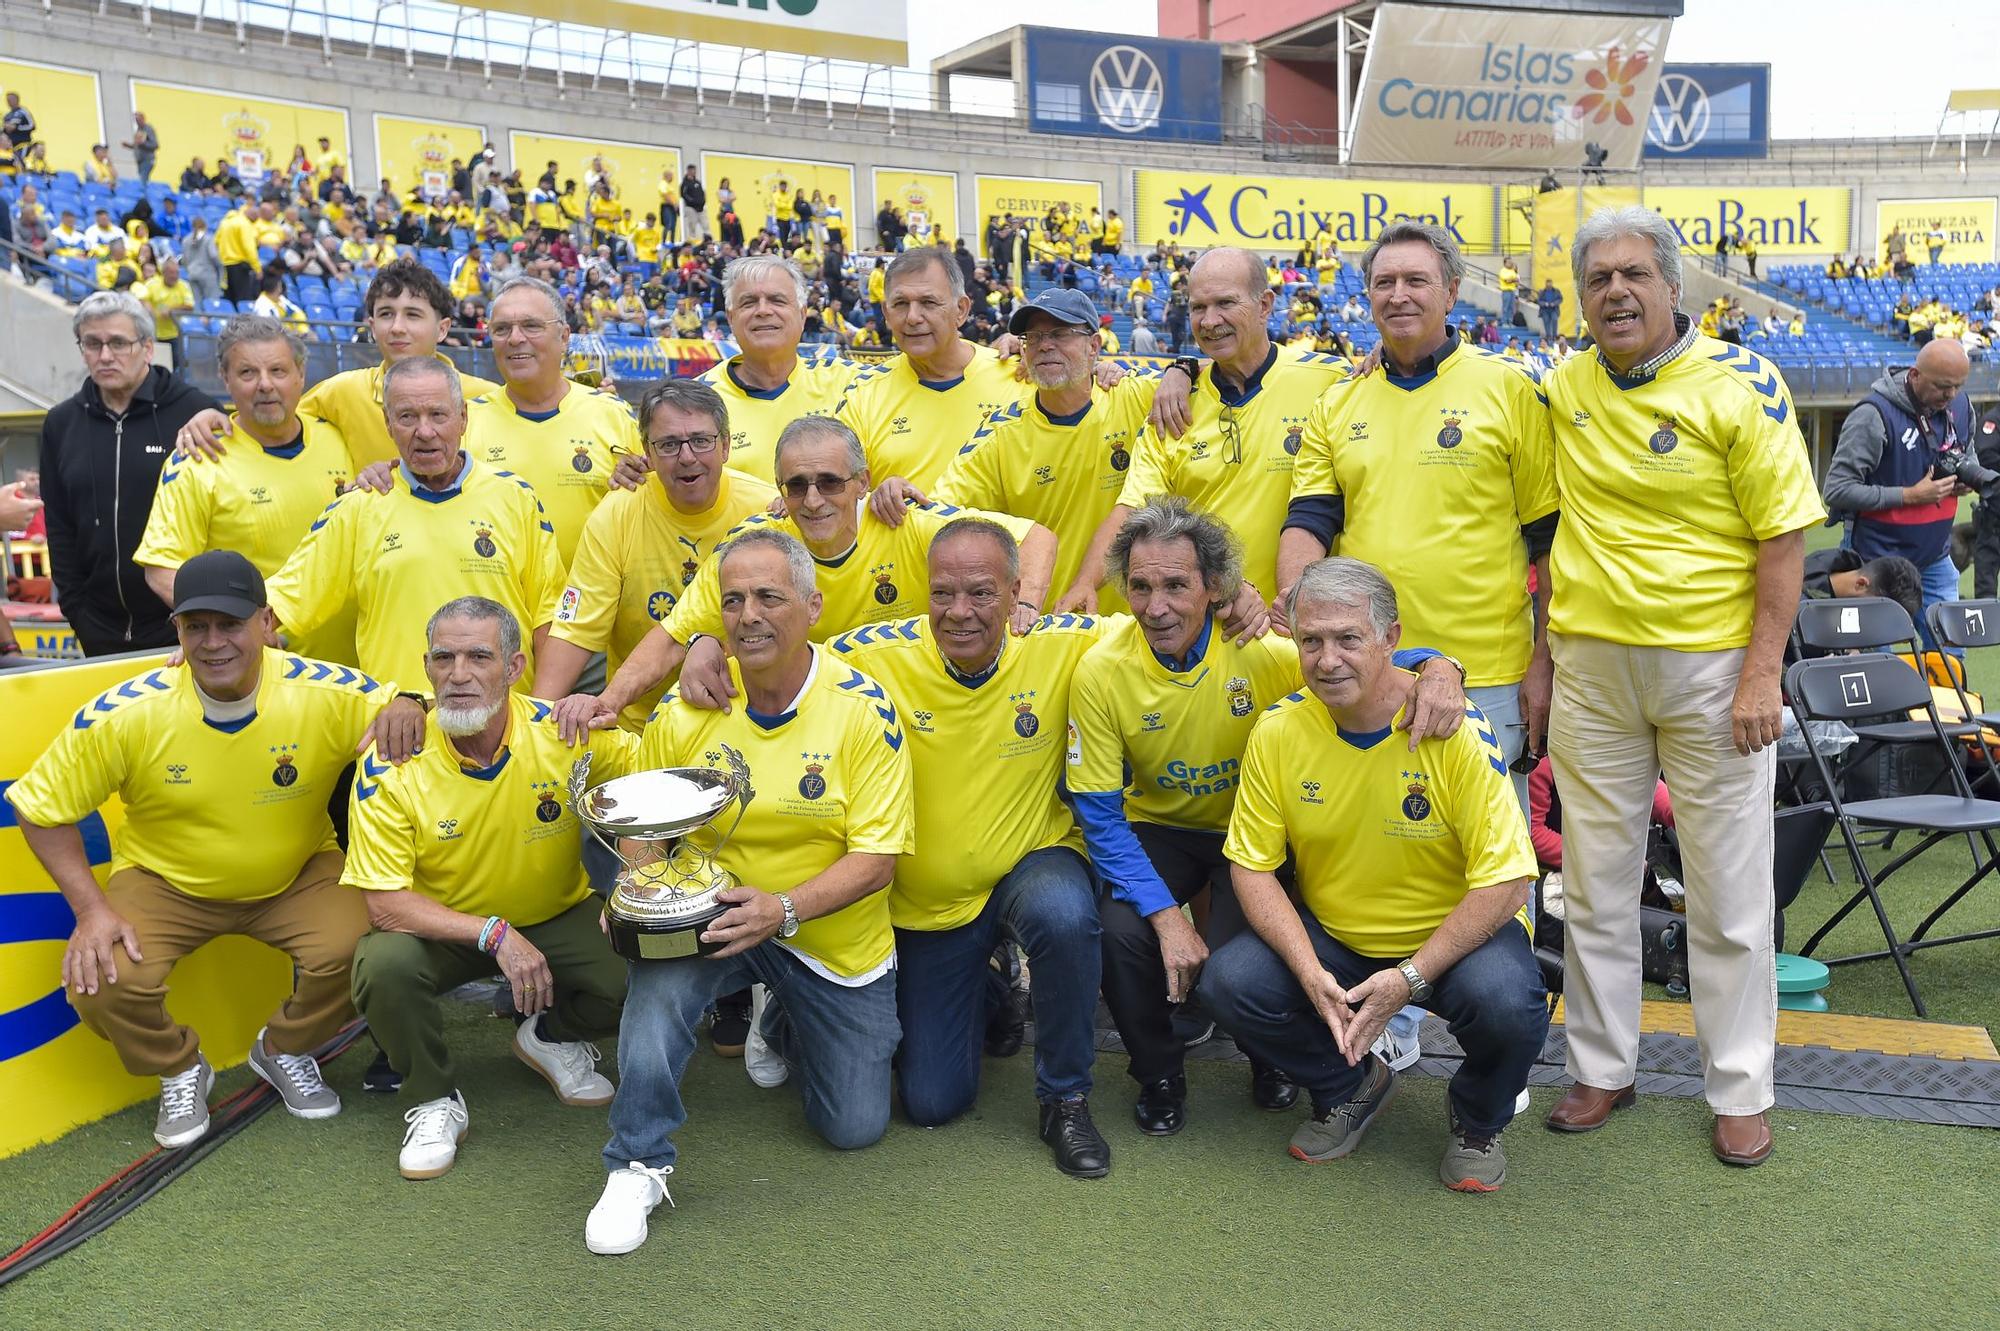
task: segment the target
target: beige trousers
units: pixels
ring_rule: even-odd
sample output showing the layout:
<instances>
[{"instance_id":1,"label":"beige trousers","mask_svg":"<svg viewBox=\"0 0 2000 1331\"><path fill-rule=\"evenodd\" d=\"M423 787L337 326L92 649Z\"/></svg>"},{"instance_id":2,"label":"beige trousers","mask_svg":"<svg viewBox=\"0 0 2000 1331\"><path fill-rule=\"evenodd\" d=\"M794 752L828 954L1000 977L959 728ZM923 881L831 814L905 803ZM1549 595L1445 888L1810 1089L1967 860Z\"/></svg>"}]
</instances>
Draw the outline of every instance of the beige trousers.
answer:
<instances>
[{"instance_id":1,"label":"beige trousers","mask_svg":"<svg viewBox=\"0 0 2000 1331\"><path fill-rule=\"evenodd\" d=\"M1567 952L1564 998L1569 1072L1579 1083L1607 1090L1634 1082L1639 1042L1641 983L1639 900L1653 788L1662 773L1672 798L1685 875L1691 999L1710 1106L1718 1114L1754 1114L1772 1106L1776 1013L1772 820L1775 750L1739 756L1731 739L1731 709L1743 651L1688 653L1551 634L1555 678L1549 748L1562 806Z\"/></svg>"}]
</instances>

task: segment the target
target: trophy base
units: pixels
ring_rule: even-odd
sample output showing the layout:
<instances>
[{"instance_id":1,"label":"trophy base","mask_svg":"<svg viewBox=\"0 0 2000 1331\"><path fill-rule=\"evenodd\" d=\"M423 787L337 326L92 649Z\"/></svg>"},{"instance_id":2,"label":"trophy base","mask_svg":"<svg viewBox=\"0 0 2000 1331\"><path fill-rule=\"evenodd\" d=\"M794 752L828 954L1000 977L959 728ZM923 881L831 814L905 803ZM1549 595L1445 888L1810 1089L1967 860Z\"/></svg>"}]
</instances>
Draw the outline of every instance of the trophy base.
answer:
<instances>
[{"instance_id":1,"label":"trophy base","mask_svg":"<svg viewBox=\"0 0 2000 1331\"><path fill-rule=\"evenodd\" d=\"M699 935L709 924L732 907L718 901L708 910L669 921L633 919L612 908L605 911L606 928L613 952L632 961L671 961L710 955L722 949L727 944L704 942Z\"/></svg>"}]
</instances>

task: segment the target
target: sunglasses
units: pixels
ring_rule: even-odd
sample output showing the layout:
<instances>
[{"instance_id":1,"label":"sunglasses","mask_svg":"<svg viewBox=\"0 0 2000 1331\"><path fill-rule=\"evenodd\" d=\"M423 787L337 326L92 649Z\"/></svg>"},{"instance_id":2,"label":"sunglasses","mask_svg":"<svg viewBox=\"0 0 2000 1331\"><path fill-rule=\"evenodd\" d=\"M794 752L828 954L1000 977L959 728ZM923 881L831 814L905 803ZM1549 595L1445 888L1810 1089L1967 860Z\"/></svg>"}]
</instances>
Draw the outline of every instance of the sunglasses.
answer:
<instances>
[{"instance_id":1,"label":"sunglasses","mask_svg":"<svg viewBox=\"0 0 2000 1331\"><path fill-rule=\"evenodd\" d=\"M826 473L811 476L797 476L786 479L783 483L783 488L787 496L794 500L803 500L810 490L816 490L823 496L832 497L837 495L856 479L852 475L842 476Z\"/></svg>"}]
</instances>

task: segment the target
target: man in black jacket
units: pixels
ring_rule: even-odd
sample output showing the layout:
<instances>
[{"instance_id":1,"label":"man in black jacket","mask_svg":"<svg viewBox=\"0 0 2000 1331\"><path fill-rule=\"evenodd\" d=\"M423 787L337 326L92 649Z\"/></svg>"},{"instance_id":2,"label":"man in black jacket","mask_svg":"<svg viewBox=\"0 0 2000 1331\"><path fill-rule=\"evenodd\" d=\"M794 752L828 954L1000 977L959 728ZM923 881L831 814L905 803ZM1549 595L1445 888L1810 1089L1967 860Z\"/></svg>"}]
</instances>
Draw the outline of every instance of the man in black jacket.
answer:
<instances>
[{"instance_id":1,"label":"man in black jacket","mask_svg":"<svg viewBox=\"0 0 2000 1331\"><path fill-rule=\"evenodd\" d=\"M1994 505L1982 498L1973 513L1974 550L1972 595L1977 598L1993 598L2000 583L2000 513L1996 513ZM1981 465L1991 470L2000 470L2000 408L1996 408L1983 416L1973 439L1976 455Z\"/></svg>"},{"instance_id":2,"label":"man in black jacket","mask_svg":"<svg viewBox=\"0 0 2000 1331\"><path fill-rule=\"evenodd\" d=\"M40 446L41 483L57 603L89 657L176 644L177 638L165 605L151 592L131 557L143 535L162 468L173 447L176 433L195 413L216 405L206 395L152 364L155 321L146 307L127 293L104 291L89 295L77 308L72 324L88 377L78 393L50 410L43 423Z\"/></svg>"}]
</instances>

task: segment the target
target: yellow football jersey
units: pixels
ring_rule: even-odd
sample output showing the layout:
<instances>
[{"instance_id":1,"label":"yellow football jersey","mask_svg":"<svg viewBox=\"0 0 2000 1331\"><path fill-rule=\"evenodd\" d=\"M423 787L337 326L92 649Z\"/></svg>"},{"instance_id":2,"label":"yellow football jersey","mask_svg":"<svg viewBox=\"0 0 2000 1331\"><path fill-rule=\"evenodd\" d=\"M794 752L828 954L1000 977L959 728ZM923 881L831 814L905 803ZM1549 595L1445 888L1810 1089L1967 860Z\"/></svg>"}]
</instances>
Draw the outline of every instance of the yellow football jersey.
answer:
<instances>
[{"instance_id":1,"label":"yellow football jersey","mask_svg":"<svg viewBox=\"0 0 2000 1331\"><path fill-rule=\"evenodd\" d=\"M778 718L754 716L741 704L726 714L685 705L671 692L645 728L636 769L725 765L724 744L746 759L756 793L717 861L745 885L772 892L788 891L816 876L848 853L906 855L914 848L912 778L905 731L896 708L879 684L816 647L813 670L796 709ZM887 892L875 892L827 916L803 921L795 937L783 944L838 977L861 977L886 964L894 949ZM731 662L731 678L741 689L741 674Z\"/></svg>"},{"instance_id":2,"label":"yellow football jersey","mask_svg":"<svg viewBox=\"0 0 2000 1331\"><path fill-rule=\"evenodd\" d=\"M1787 387L1771 363L1741 347L1700 336L1649 379L1616 379L1595 355L1574 355L1545 378L1555 442L1556 473L1563 511L1551 558L1551 630L1637 646L1661 646L1689 652L1731 649L1748 645L1753 620L1757 542L1814 525L1825 517Z\"/></svg>"},{"instance_id":3,"label":"yellow football jersey","mask_svg":"<svg viewBox=\"0 0 2000 1331\"><path fill-rule=\"evenodd\" d=\"M1496 737L1478 708L1467 705L1467 721L1448 739L1423 738L1413 754L1394 725L1362 736L1343 733L1317 698L1298 691L1265 711L1249 738L1225 849L1228 860L1254 870L1275 871L1290 850L1296 858L1296 884L1305 906L1334 939L1366 958L1398 959L1416 952L1469 891L1537 876L1538 867Z\"/></svg>"},{"instance_id":4,"label":"yellow football jersey","mask_svg":"<svg viewBox=\"0 0 2000 1331\"><path fill-rule=\"evenodd\" d=\"M860 365L834 353L831 348L801 346L792 372L784 385L772 390L754 390L743 385L734 372L740 356L711 367L698 380L714 388L727 404L731 441L727 466L769 482L775 481L775 445L785 425L804 415L832 415Z\"/></svg>"},{"instance_id":5,"label":"yellow football jersey","mask_svg":"<svg viewBox=\"0 0 2000 1331\"><path fill-rule=\"evenodd\" d=\"M648 631L665 620L718 542L746 518L765 511L776 492L770 484L725 468L715 503L705 513L682 514L672 506L657 479L648 480L639 490L611 492L585 524L551 628L551 635L590 651L607 652L609 673L613 675ZM621 714L620 724L637 732L664 692L664 683L639 698Z\"/></svg>"},{"instance_id":6,"label":"yellow football jersey","mask_svg":"<svg viewBox=\"0 0 2000 1331\"><path fill-rule=\"evenodd\" d=\"M310 633L351 604L358 606L356 645L360 663L377 674L425 681L426 623L437 607L458 596L481 594L504 605L520 619L524 650L532 654L530 634L553 619L564 583L553 531L527 482L472 461L453 491L413 493L400 467L387 495L357 489L338 498L312 523L305 539L267 586L271 606L287 633ZM532 663L518 687L525 693L532 675ZM428 693L428 682L409 686Z\"/></svg>"},{"instance_id":7,"label":"yellow football jersey","mask_svg":"<svg viewBox=\"0 0 2000 1331\"><path fill-rule=\"evenodd\" d=\"M902 716L913 769L916 814L914 851L899 858L889 897L891 919L899 929L944 930L967 924L982 911L996 883L1035 850L1062 845L1084 853L1082 838L1058 793L1063 767L1072 677L1077 663L1098 639L1100 621L1087 616L1043 616L1030 634L1006 640L993 673L971 688L947 671L927 617L865 625L830 639L827 648L883 685ZM967 785L977 785L978 799L968 807Z\"/></svg>"},{"instance_id":8,"label":"yellow football jersey","mask_svg":"<svg viewBox=\"0 0 2000 1331\"><path fill-rule=\"evenodd\" d=\"M871 482L899 475L927 492L990 413L1032 394L1032 386L1015 378L1017 360L1003 360L982 345L959 377L939 384L920 380L906 357L899 354L855 374L835 412L855 430L867 455Z\"/></svg>"},{"instance_id":9,"label":"yellow football jersey","mask_svg":"<svg viewBox=\"0 0 2000 1331\"><path fill-rule=\"evenodd\" d=\"M356 470L379 461L395 462L399 455L387 428L382 399L382 382L385 366L379 365L339 373L312 386L303 396L298 408L301 415L316 416L334 424L344 436ZM467 401L499 390L500 385L462 372L458 373L462 392ZM436 358L451 363L441 352Z\"/></svg>"},{"instance_id":10,"label":"yellow football jersey","mask_svg":"<svg viewBox=\"0 0 2000 1331\"><path fill-rule=\"evenodd\" d=\"M1132 450L1152 405L1157 376L1128 375L1113 389L1094 388L1090 404L1075 417L1050 417L1033 394L993 413L960 450L929 497L938 502L1003 512L1034 520L1055 533L1059 543L1052 590L1058 596L1072 586L1096 530L1117 502L1132 460ZM1105 588L1097 604L1107 614L1125 609L1125 604L1114 588Z\"/></svg>"},{"instance_id":11,"label":"yellow football jersey","mask_svg":"<svg viewBox=\"0 0 2000 1331\"><path fill-rule=\"evenodd\" d=\"M548 704L518 695L509 696L507 728L499 754L490 766L476 766L465 760L431 715L420 751L399 767L390 765L371 747L357 771L350 802L350 844L342 882L365 891L411 890L472 916L500 915L516 926L540 924L587 899L590 891L580 857L582 831L569 805L567 787L572 765L585 751L562 741ZM633 772L637 737L616 728L590 734L592 785Z\"/></svg>"},{"instance_id":12,"label":"yellow football jersey","mask_svg":"<svg viewBox=\"0 0 2000 1331\"><path fill-rule=\"evenodd\" d=\"M908 508L902 525L892 528L876 519L870 510L863 508L855 547L835 561L815 558L817 587L823 599L822 615L812 631L815 641L824 641L843 631L887 617L908 618L928 608L928 547L935 533L957 517L983 517L1006 527L1020 541L1034 524L1013 516L934 503ZM684 645L700 634L723 636L718 558L710 555L662 627ZM768 526L796 537L801 535L792 520L759 514L743 521L739 530Z\"/></svg>"},{"instance_id":13,"label":"yellow football jersey","mask_svg":"<svg viewBox=\"0 0 2000 1331\"><path fill-rule=\"evenodd\" d=\"M1244 543L1243 575L1267 600L1275 594L1277 545L1291 491L1293 467L1312 405L1327 388L1347 374L1347 363L1340 357L1273 347L1260 371L1250 377L1241 395L1225 400L1214 381L1212 366L1204 367L1190 394L1191 427L1179 440L1168 439L1149 428L1140 432L1119 504L1137 509L1150 497L1167 494L1185 495L1195 507L1224 521Z\"/></svg>"},{"instance_id":14,"label":"yellow football jersey","mask_svg":"<svg viewBox=\"0 0 2000 1331\"><path fill-rule=\"evenodd\" d=\"M80 822L116 793L125 807L125 822L113 838L112 871L143 867L190 896L219 900L258 900L286 890L312 855L337 848L326 806L374 715L395 695L395 687L348 668L265 648L254 713L240 722L208 722L189 669L164 667L139 674L85 704L24 777L7 787L6 796L21 816L46 827Z\"/></svg>"},{"instance_id":15,"label":"yellow football jersey","mask_svg":"<svg viewBox=\"0 0 2000 1331\"><path fill-rule=\"evenodd\" d=\"M519 411L504 390L473 399L468 405L468 429L463 446L483 465L524 477L533 487L557 536L558 554L567 567L586 521L608 492L616 458L624 454L645 455L632 409L614 393L571 384L554 412L530 414Z\"/></svg>"},{"instance_id":16,"label":"yellow football jersey","mask_svg":"<svg viewBox=\"0 0 2000 1331\"><path fill-rule=\"evenodd\" d=\"M1533 605L1526 589L1527 551L1521 527L1557 509L1547 404L1526 367L1452 339L1431 371L1408 379L1383 371L1332 385L1312 408L1294 472L1292 498L1339 494L1345 515L1335 552L1376 565L1395 587L1406 640L1434 647L1464 662L1469 687L1514 683L1524 677L1533 643Z\"/></svg>"},{"instance_id":17,"label":"yellow football jersey","mask_svg":"<svg viewBox=\"0 0 2000 1331\"><path fill-rule=\"evenodd\" d=\"M1272 633L1240 647L1214 621L1204 630L1207 640L1202 657L1190 670L1173 671L1150 649L1135 619L1120 615L1105 622L1100 642L1080 660L1073 683L1067 785L1081 794L1124 790L1126 818L1166 826L1220 832L1226 829L1241 772L1241 757L1258 710L1302 685L1296 649L1290 640Z\"/></svg>"}]
</instances>

